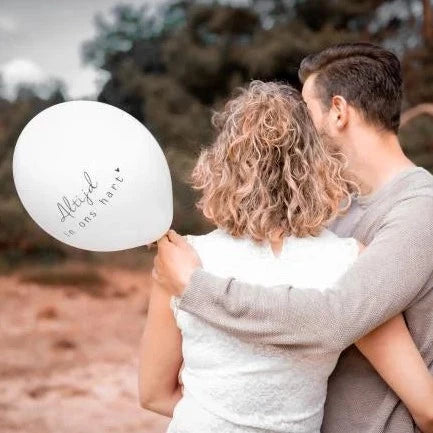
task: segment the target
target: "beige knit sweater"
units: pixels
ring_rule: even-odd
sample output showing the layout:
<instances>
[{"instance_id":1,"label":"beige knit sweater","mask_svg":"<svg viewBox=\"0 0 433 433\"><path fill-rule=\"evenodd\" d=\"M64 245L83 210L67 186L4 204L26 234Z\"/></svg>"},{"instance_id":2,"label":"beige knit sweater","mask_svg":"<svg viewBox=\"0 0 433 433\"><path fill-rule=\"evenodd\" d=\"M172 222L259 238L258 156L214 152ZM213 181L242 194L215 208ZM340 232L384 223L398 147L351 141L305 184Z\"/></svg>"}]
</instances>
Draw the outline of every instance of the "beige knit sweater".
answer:
<instances>
[{"instance_id":1,"label":"beige knit sweater","mask_svg":"<svg viewBox=\"0 0 433 433\"><path fill-rule=\"evenodd\" d=\"M406 408L355 347L354 342L393 316L404 310L408 326L421 353L429 368L433 369L433 270L433 177L424 169L417 167L403 171L374 194L356 199L348 213L333 224L332 229L340 236L352 236L369 246L333 288L323 291L315 289L298 289L288 284L269 288L245 283L232 278L223 279L212 275L201 269L196 269L183 295L176 301L179 308L196 315L217 327L248 341L286 346L288 350L311 354L344 350L330 379L322 433L408 433L418 431Z\"/></svg>"}]
</instances>

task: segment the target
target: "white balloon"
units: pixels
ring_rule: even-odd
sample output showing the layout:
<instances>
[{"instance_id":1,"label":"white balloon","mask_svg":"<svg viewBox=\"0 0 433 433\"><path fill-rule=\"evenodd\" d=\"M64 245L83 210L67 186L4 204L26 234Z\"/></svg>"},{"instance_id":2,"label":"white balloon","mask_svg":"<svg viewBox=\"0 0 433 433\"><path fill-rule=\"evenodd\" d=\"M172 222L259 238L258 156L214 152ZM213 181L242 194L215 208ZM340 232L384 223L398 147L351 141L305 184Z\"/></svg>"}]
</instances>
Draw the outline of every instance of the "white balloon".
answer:
<instances>
[{"instance_id":1,"label":"white balloon","mask_svg":"<svg viewBox=\"0 0 433 433\"><path fill-rule=\"evenodd\" d=\"M142 124L126 112L107 104L91 101L71 101L55 105L41 112L28 123L18 138L13 157L13 176L18 195L28 213L40 227L56 239L74 247L94 251L117 251L149 244L160 238L170 227L173 216L172 184L168 165L162 150L153 136Z\"/></svg>"}]
</instances>

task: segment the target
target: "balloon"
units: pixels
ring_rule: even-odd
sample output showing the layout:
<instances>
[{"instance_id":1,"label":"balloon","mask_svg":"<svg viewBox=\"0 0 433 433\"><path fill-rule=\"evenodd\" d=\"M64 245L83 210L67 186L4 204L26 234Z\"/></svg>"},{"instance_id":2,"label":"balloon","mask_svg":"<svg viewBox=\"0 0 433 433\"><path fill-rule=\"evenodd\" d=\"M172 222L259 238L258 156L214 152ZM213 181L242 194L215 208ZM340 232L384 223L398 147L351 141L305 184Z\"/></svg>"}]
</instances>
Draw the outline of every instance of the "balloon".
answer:
<instances>
[{"instance_id":1,"label":"balloon","mask_svg":"<svg viewBox=\"0 0 433 433\"><path fill-rule=\"evenodd\" d=\"M18 138L13 157L13 176L18 195L28 213L39 226L56 239L74 247L94 251L117 251L149 244L160 238L170 227L173 216L172 184L168 165L162 150L153 136L142 124L126 112L107 104L91 101L71 101L54 105L35 116L25 127Z\"/></svg>"}]
</instances>

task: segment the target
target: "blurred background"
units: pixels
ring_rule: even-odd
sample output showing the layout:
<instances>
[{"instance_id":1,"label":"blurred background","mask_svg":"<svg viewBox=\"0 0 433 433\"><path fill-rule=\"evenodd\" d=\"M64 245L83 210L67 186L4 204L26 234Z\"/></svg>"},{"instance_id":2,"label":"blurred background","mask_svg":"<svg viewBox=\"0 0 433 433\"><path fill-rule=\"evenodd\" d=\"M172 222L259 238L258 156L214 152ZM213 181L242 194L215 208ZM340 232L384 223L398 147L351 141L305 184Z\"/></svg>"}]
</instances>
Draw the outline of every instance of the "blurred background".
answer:
<instances>
[{"instance_id":1,"label":"blurred background","mask_svg":"<svg viewBox=\"0 0 433 433\"><path fill-rule=\"evenodd\" d=\"M297 69L303 57L333 44L346 41L370 41L391 49L398 55L403 65L405 88L404 108L400 137L407 155L421 166L433 171L433 4L431 0L285 0L193 1L134 0L124 4L114 0L2 0L0 6L0 432L99 432L163 432L169 420L139 408L136 385L138 343L146 317L149 287L149 272L154 251L143 247L115 253L97 253L82 251L61 243L43 232L28 215L18 199L12 177L12 155L18 135L29 120L43 109L65 100L88 99L109 103L126 111L145 124L158 140L170 165L174 190L174 228L182 234L207 232L211 228L195 207L196 195L189 185L189 175L201 148L208 145L214 136L209 122L212 110L220 108L234 88L254 79L287 81L299 88Z\"/></svg>"}]
</instances>

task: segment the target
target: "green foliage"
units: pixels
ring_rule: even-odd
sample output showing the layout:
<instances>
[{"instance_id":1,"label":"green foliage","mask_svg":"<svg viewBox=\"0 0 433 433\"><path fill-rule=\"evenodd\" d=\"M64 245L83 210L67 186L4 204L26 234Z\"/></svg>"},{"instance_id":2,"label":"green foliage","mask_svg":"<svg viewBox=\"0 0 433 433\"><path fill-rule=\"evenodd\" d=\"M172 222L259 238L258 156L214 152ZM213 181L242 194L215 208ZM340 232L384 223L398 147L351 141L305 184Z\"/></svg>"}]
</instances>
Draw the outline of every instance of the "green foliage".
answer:
<instances>
[{"instance_id":1,"label":"green foliage","mask_svg":"<svg viewBox=\"0 0 433 433\"><path fill-rule=\"evenodd\" d=\"M123 43L124 36L122 15L117 8L113 11L114 19L112 25L99 26L97 37L85 45L84 54L88 53L88 47L97 45L103 55L86 58L97 66L101 66L111 74L99 96L99 100L122 108L144 123L156 137L166 153L173 176L175 199L174 227L182 232L202 232L210 227L195 208L196 194L189 186L188 175L201 148L211 143L213 136L210 120L212 111L220 109L235 88L253 79L288 81L298 86L297 71L300 61L308 54L342 41L353 41L361 38L364 24L374 13L374 6L385 2L373 1L348 4L342 1L327 1L251 0L249 7L237 7L208 1L179 1L170 3L159 10L158 19L146 8L135 9L136 23L148 23L149 32L144 35L141 24L130 38L131 47L128 51L111 49ZM128 14L132 15L132 8L128 8Z\"/></svg>"},{"instance_id":2,"label":"green foliage","mask_svg":"<svg viewBox=\"0 0 433 433\"><path fill-rule=\"evenodd\" d=\"M83 58L85 62L92 63L102 68L108 68L111 62L111 58L116 56L119 53L130 51L134 41L145 39L153 39L159 34L155 18L147 15L148 6L142 6L136 10L132 7L128 5L118 5L112 11L113 21L109 21L102 14L97 14L94 19L97 35L93 40L86 42L83 46Z\"/></svg>"}]
</instances>

